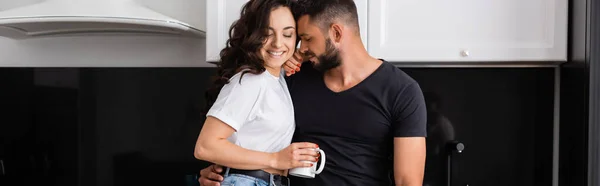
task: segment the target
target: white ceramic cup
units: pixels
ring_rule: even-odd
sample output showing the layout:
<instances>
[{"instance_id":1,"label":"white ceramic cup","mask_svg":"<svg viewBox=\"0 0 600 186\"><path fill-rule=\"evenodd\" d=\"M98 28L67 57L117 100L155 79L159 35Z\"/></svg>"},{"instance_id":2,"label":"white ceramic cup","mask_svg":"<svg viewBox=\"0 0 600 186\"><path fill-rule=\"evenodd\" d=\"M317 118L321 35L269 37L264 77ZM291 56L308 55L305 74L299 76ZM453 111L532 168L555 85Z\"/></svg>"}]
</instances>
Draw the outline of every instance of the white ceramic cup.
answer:
<instances>
[{"instance_id":1,"label":"white ceramic cup","mask_svg":"<svg viewBox=\"0 0 600 186\"><path fill-rule=\"evenodd\" d=\"M314 163L310 161L304 161L307 163L313 163L313 166L309 167L300 167L294 168L289 170L289 174L293 176L304 178L314 178L316 174L317 175L321 173L325 166L326 158L324 151L316 147L315 151L319 151L320 155L321 155L320 160L320 166L317 170L317 164L315 161Z\"/></svg>"}]
</instances>

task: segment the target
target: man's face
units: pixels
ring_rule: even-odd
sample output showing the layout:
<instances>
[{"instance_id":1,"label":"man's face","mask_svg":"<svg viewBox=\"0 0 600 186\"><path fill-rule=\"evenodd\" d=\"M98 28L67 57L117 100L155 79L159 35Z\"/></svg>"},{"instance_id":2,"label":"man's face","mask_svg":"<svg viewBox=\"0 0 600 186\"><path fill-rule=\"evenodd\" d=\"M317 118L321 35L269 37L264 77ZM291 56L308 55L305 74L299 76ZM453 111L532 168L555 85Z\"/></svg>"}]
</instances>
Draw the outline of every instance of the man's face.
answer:
<instances>
[{"instance_id":1,"label":"man's face","mask_svg":"<svg viewBox=\"0 0 600 186\"><path fill-rule=\"evenodd\" d=\"M316 70L323 71L323 72L333 68L338 67L341 63L341 59L339 56L339 51L333 44L328 34L322 32L318 25L311 23L309 16L305 15L300 17L298 21L298 31L301 41L300 51L305 57L305 59L310 60Z\"/></svg>"}]
</instances>

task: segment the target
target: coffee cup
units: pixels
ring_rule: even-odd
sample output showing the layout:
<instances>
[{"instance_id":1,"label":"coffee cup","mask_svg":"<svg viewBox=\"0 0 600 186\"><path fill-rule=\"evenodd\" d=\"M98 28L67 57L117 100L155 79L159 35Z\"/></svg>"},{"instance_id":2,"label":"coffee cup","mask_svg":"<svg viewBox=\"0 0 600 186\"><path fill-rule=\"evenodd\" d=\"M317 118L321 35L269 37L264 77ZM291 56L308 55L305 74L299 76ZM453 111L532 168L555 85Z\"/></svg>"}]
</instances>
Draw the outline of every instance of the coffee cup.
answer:
<instances>
[{"instance_id":1,"label":"coffee cup","mask_svg":"<svg viewBox=\"0 0 600 186\"><path fill-rule=\"evenodd\" d=\"M319 151L320 155L321 155L320 160L320 166L317 170L317 163L316 163L309 161L305 161L305 163L311 163L314 164L310 167L300 167L294 168L289 170L289 175L290 175L303 178L314 178L316 174L317 175L321 173L325 166L326 158L324 151L316 147L315 151Z\"/></svg>"}]
</instances>

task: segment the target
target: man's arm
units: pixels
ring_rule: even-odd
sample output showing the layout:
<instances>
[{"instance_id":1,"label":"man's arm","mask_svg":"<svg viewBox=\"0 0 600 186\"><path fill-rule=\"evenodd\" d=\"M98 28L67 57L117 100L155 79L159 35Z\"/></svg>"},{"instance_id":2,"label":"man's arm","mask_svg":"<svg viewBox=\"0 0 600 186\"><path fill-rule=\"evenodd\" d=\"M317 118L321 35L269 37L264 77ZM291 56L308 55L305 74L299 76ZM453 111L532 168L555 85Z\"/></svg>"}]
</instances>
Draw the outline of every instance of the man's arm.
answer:
<instances>
[{"instance_id":1,"label":"man's arm","mask_svg":"<svg viewBox=\"0 0 600 186\"><path fill-rule=\"evenodd\" d=\"M402 92L397 95L394 106L395 121L393 127L394 131L394 172L395 182L397 186L421 186L424 178L424 174L426 154L426 142L425 138L427 135L427 112L423 95L418 83L413 83L405 88Z\"/></svg>"},{"instance_id":2,"label":"man's arm","mask_svg":"<svg viewBox=\"0 0 600 186\"><path fill-rule=\"evenodd\" d=\"M396 186L422 186L424 175L424 171L426 155L426 143L424 137L395 137L394 140L394 174Z\"/></svg>"},{"instance_id":3,"label":"man's arm","mask_svg":"<svg viewBox=\"0 0 600 186\"><path fill-rule=\"evenodd\" d=\"M222 182L224 178L223 177L223 176L219 174L222 173L223 169L224 168L218 165L212 165L200 171L200 177L198 180L200 186L220 186L220 182Z\"/></svg>"}]
</instances>

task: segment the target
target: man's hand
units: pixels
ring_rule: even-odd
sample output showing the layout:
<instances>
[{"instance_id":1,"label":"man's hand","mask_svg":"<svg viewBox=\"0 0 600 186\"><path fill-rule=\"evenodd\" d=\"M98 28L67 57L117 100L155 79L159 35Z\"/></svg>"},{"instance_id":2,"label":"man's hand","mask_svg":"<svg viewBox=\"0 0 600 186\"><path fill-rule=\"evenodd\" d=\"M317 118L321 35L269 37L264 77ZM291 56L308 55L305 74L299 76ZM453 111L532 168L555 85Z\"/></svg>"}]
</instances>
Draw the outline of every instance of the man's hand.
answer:
<instances>
[{"instance_id":1,"label":"man's hand","mask_svg":"<svg viewBox=\"0 0 600 186\"><path fill-rule=\"evenodd\" d=\"M198 180L200 184L200 186L220 186L220 182L222 182L224 177L219 174L223 171L223 167L218 165L212 165L200 171L200 177Z\"/></svg>"},{"instance_id":2,"label":"man's hand","mask_svg":"<svg viewBox=\"0 0 600 186\"><path fill-rule=\"evenodd\" d=\"M298 49L297 49L292 57L282 65L286 73L286 76L291 76L291 75L296 73L296 72L300 71L301 63L305 61L303 61L303 56L299 51Z\"/></svg>"}]
</instances>

